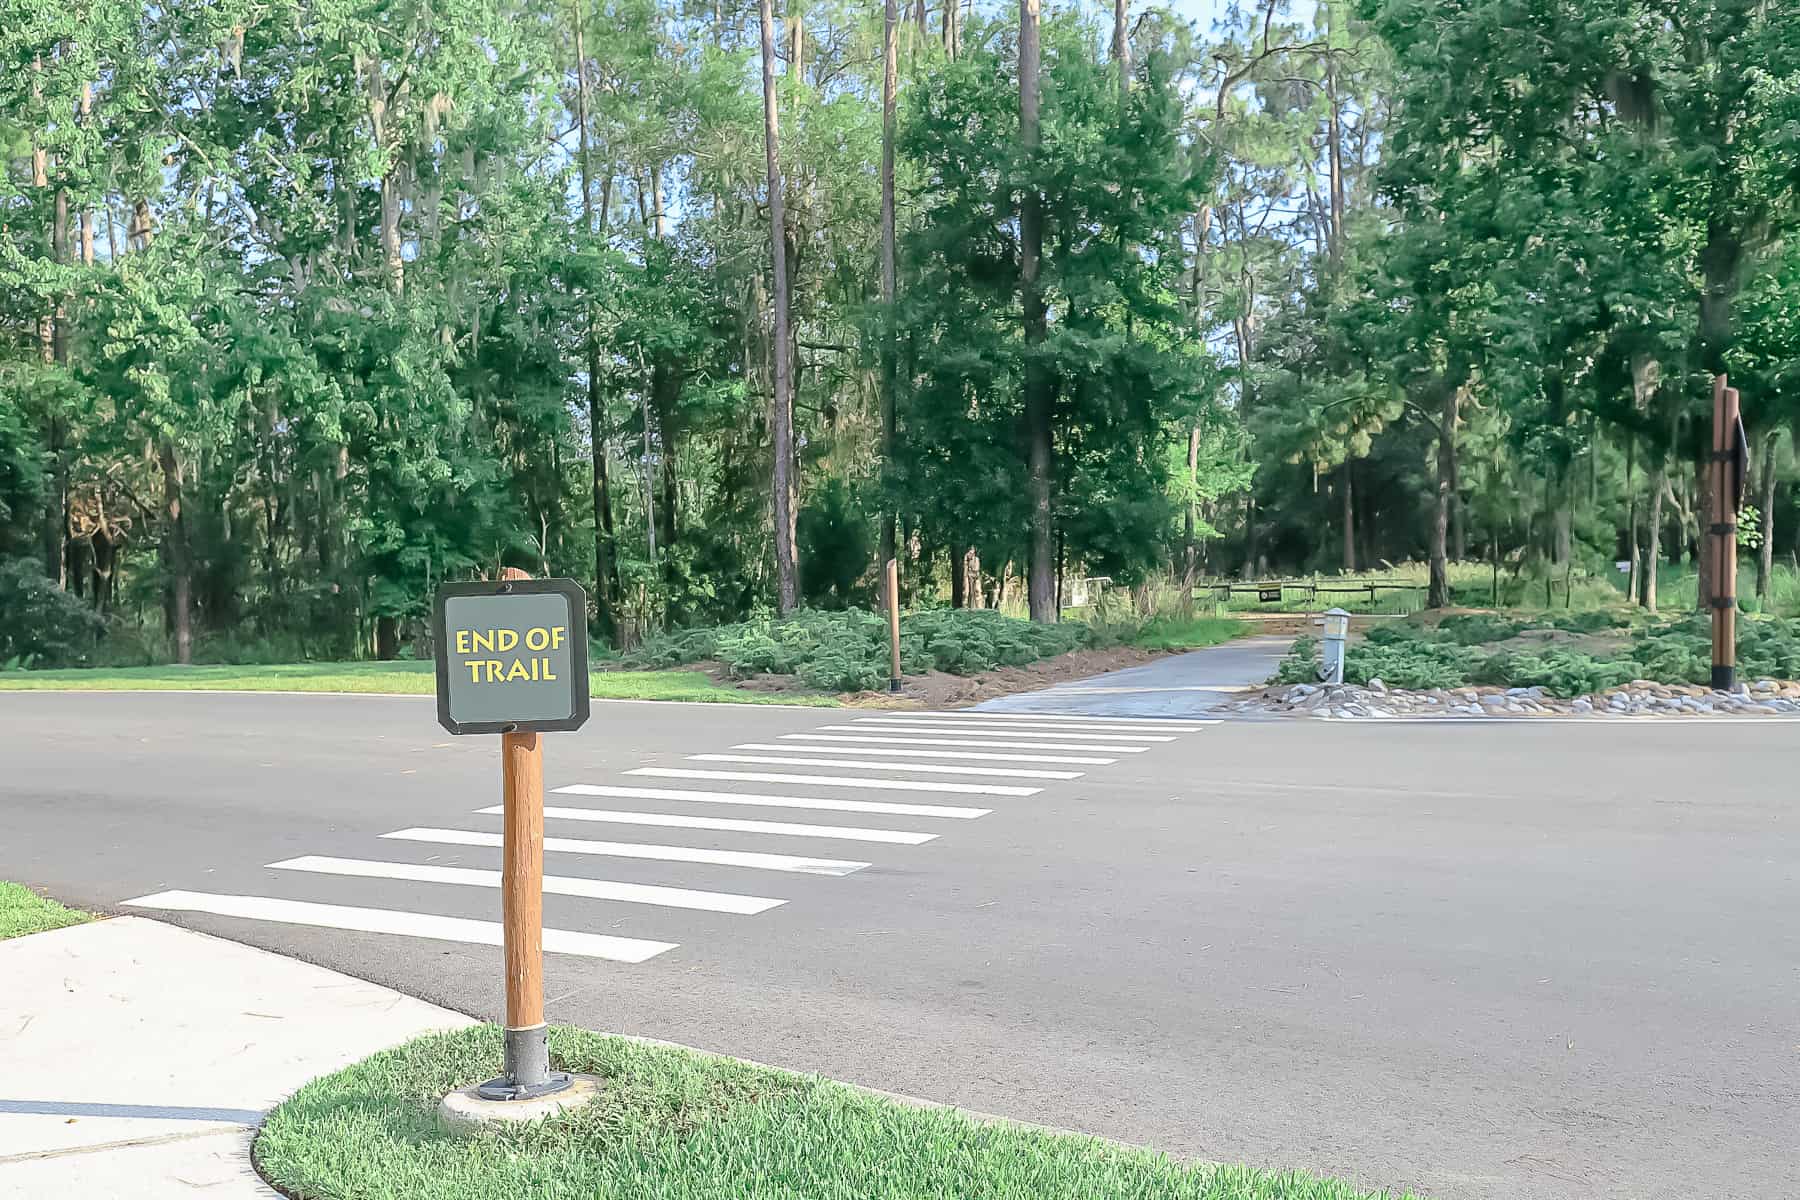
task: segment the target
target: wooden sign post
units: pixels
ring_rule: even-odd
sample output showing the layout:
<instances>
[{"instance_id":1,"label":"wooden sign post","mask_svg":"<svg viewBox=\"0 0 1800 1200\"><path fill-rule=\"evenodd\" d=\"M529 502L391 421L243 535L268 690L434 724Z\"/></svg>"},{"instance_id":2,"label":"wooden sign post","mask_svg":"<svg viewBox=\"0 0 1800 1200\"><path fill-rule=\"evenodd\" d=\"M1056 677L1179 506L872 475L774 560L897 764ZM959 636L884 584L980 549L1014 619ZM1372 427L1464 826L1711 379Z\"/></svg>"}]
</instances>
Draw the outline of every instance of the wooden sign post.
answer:
<instances>
[{"instance_id":1,"label":"wooden sign post","mask_svg":"<svg viewBox=\"0 0 1800 1200\"><path fill-rule=\"evenodd\" d=\"M1735 621L1737 578L1737 517L1742 503L1748 467L1748 442L1742 424L1738 390L1728 387L1726 375L1715 376L1713 399L1712 469L1709 477L1712 520L1707 537L1712 580L1712 652L1711 685L1718 690L1731 690L1735 684Z\"/></svg>"},{"instance_id":2,"label":"wooden sign post","mask_svg":"<svg viewBox=\"0 0 1800 1200\"><path fill-rule=\"evenodd\" d=\"M541 731L577 729L589 716L585 592L572 580L533 580L523 572L509 569L500 581L443 585L438 594L434 614L439 722L453 734L500 733L503 812L502 915L506 1021L503 1076L475 1088L476 1095L487 1101L525 1101L552 1095L570 1087L569 1075L550 1071L544 1010L542 923L544 806Z\"/></svg>"},{"instance_id":3,"label":"wooden sign post","mask_svg":"<svg viewBox=\"0 0 1800 1200\"><path fill-rule=\"evenodd\" d=\"M897 562L892 557L885 562L885 594L890 643L890 692L897 693L902 690L902 675L899 624L899 608Z\"/></svg>"}]
</instances>

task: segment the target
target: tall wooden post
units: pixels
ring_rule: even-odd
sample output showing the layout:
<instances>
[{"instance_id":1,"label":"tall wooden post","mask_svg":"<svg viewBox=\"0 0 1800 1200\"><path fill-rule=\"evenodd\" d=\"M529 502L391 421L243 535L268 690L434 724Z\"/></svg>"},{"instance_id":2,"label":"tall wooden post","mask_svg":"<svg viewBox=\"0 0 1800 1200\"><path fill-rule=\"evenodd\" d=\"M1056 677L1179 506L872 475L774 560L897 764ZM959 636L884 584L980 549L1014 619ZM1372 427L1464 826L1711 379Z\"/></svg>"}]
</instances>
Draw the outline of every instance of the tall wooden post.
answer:
<instances>
[{"instance_id":1,"label":"tall wooden post","mask_svg":"<svg viewBox=\"0 0 1800 1200\"><path fill-rule=\"evenodd\" d=\"M1708 531L1712 566L1712 687L1728 691L1735 685L1735 614L1736 608L1738 484L1736 463L1737 431L1739 423L1739 392L1727 386L1726 375L1715 376L1713 399L1713 435L1710 482L1712 522Z\"/></svg>"},{"instance_id":2,"label":"tall wooden post","mask_svg":"<svg viewBox=\"0 0 1800 1200\"><path fill-rule=\"evenodd\" d=\"M502 894L505 985L507 1075L515 1087L541 1086L549 1079L543 997L542 902L544 816L543 809L543 765L540 735L534 731L502 734L503 822Z\"/></svg>"},{"instance_id":3,"label":"tall wooden post","mask_svg":"<svg viewBox=\"0 0 1800 1200\"><path fill-rule=\"evenodd\" d=\"M885 561L885 586L887 615L889 628L891 664L890 671L890 691L896 693L902 690L902 676L899 625L899 612L897 560L891 557ZM953 569L960 569L960 564L955 564Z\"/></svg>"}]
</instances>

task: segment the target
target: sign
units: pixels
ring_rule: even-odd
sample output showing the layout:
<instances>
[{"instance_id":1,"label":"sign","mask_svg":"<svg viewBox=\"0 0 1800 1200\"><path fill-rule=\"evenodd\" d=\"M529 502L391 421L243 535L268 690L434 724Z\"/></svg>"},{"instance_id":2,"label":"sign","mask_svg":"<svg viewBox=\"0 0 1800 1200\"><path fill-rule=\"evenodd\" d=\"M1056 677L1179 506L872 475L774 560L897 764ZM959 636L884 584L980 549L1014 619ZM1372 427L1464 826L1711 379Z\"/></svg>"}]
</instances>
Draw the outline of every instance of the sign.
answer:
<instances>
[{"instance_id":1,"label":"sign","mask_svg":"<svg viewBox=\"0 0 1800 1200\"><path fill-rule=\"evenodd\" d=\"M568 579L522 580L444 584L438 589L433 616L439 722L452 734L504 733L578 729L590 716L585 593L578 583Z\"/></svg>"},{"instance_id":2,"label":"sign","mask_svg":"<svg viewBox=\"0 0 1800 1200\"><path fill-rule=\"evenodd\" d=\"M1258 592L1259 602L1267 603L1274 602L1280 602L1282 598L1282 589L1279 585L1272 587L1259 587Z\"/></svg>"},{"instance_id":3,"label":"sign","mask_svg":"<svg viewBox=\"0 0 1800 1200\"><path fill-rule=\"evenodd\" d=\"M1733 413L1732 418L1730 457L1730 475L1727 485L1733 501L1733 512L1742 511L1748 484L1750 452L1746 431L1740 415Z\"/></svg>"}]
</instances>

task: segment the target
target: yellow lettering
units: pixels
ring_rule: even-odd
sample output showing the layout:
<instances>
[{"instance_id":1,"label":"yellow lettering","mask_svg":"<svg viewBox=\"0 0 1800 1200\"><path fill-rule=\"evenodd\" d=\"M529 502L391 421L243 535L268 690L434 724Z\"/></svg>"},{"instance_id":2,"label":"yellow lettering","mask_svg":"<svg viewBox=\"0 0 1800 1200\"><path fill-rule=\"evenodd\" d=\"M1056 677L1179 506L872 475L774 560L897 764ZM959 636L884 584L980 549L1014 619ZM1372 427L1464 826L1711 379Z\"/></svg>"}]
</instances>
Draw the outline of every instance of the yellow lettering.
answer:
<instances>
[{"instance_id":1,"label":"yellow lettering","mask_svg":"<svg viewBox=\"0 0 1800 1200\"><path fill-rule=\"evenodd\" d=\"M541 678L546 681L554 681L558 678L551 670L551 660L547 657L537 660L541 667L542 673Z\"/></svg>"},{"instance_id":2,"label":"yellow lettering","mask_svg":"<svg viewBox=\"0 0 1800 1200\"><path fill-rule=\"evenodd\" d=\"M459 629L456 634L455 643L455 652L460 655L466 655L472 653L470 642L469 631L465 629Z\"/></svg>"},{"instance_id":3,"label":"yellow lettering","mask_svg":"<svg viewBox=\"0 0 1800 1200\"><path fill-rule=\"evenodd\" d=\"M492 652L495 648L493 631L484 632L471 631L472 648L469 652L485 651Z\"/></svg>"},{"instance_id":4,"label":"yellow lettering","mask_svg":"<svg viewBox=\"0 0 1800 1200\"><path fill-rule=\"evenodd\" d=\"M526 632L525 639L527 648L536 651L541 651L547 648L551 631L543 627L535 627Z\"/></svg>"},{"instance_id":5,"label":"yellow lettering","mask_svg":"<svg viewBox=\"0 0 1800 1200\"><path fill-rule=\"evenodd\" d=\"M530 679L530 673L525 667L523 661L515 659L506 674L505 681L509 682L515 679Z\"/></svg>"},{"instance_id":6,"label":"yellow lettering","mask_svg":"<svg viewBox=\"0 0 1800 1200\"><path fill-rule=\"evenodd\" d=\"M566 631L563 627L559 626L551 629L551 648L561 648L563 644L564 638Z\"/></svg>"},{"instance_id":7,"label":"yellow lettering","mask_svg":"<svg viewBox=\"0 0 1800 1200\"><path fill-rule=\"evenodd\" d=\"M466 663L471 672L471 683L480 683L480 672L482 664L481 660L471 660Z\"/></svg>"},{"instance_id":8,"label":"yellow lettering","mask_svg":"<svg viewBox=\"0 0 1800 1200\"><path fill-rule=\"evenodd\" d=\"M495 647L496 651L505 652L510 651L518 645L518 636L517 631L510 629L499 629L497 633L497 642Z\"/></svg>"},{"instance_id":9,"label":"yellow lettering","mask_svg":"<svg viewBox=\"0 0 1800 1200\"><path fill-rule=\"evenodd\" d=\"M498 660L483 660L486 676L485 682L491 683L504 681L502 673L503 663Z\"/></svg>"}]
</instances>

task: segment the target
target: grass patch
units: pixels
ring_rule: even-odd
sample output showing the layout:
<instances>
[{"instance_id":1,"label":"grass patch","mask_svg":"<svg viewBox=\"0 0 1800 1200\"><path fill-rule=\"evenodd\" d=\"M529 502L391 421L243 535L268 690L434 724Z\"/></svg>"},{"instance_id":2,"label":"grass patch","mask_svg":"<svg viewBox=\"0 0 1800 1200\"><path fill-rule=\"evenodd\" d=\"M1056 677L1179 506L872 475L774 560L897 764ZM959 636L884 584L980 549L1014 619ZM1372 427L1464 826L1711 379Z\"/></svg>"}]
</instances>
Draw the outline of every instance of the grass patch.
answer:
<instances>
[{"instance_id":1,"label":"grass patch","mask_svg":"<svg viewBox=\"0 0 1800 1200\"><path fill-rule=\"evenodd\" d=\"M44 897L17 883L0 880L0 940L76 925L92 920L89 914L68 908Z\"/></svg>"},{"instance_id":2,"label":"grass patch","mask_svg":"<svg viewBox=\"0 0 1800 1200\"><path fill-rule=\"evenodd\" d=\"M0 690L163 690L280 691L431 694L435 690L433 667L429 662L399 661L226 666L87 668L0 672ZM648 671L594 671L589 678L593 698L694 701L760 704L778 703L828 706L836 703L830 696L756 693L723 685L699 671L656 670Z\"/></svg>"},{"instance_id":3,"label":"grass patch","mask_svg":"<svg viewBox=\"0 0 1800 1200\"><path fill-rule=\"evenodd\" d=\"M1245 622L1229 617L1209 616L1188 619L1172 618L1154 618L1132 637L1132 644L1147 650L1170 651L1192 650L1221 644L1246 634L1252 628Z\"/></svg>"},{"instance_id":4,"label":"grass patch","mask_svg":"<svg viewBox=\"0 0 1800 1200\"><path fill-rule=\"evenodd\" d=\"M308 1084L269 1115L256 1142L255 1157L267 1177L294 1195L307 1197L398 1196L419 1200L790 1200L921 1200L939 1197L1029 1200L1351 1200L1364 1195L1345 1183L1302 1175L1181 1164L1159 1154L1087 1138L977 1122L953 1112L912 1108L840 1085L668 1047L647 1046L566 1027L549 1031L553 1061L565 1068L604 1076L608 1084L598 1103L555 1122L463 1140L440 1132L434 1108L443 1093L497 1074L501 1055L500 1032L488 1026L420 1039Z\"/></svg>"}]
</instances>

